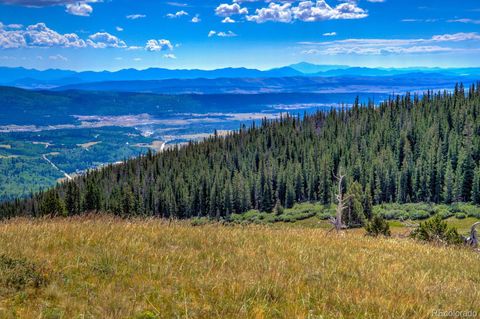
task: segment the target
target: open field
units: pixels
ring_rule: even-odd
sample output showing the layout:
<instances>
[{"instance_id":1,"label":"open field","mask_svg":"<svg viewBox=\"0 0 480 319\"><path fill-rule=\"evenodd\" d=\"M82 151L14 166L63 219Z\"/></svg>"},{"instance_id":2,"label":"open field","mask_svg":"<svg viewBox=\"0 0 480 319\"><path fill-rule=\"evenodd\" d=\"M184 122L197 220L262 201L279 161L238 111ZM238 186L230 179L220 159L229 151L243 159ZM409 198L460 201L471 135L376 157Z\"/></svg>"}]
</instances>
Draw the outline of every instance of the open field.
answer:
<instances>
[{"instance_id":1,"label":"open field","mask_svg":"<svg viewBox=\"0 0 480 319\"><path fill-rule=\"evenodd\" d=\"M160 220L123 220L105 217L43 220L14 219L0 223L0 318L429 318L435 310L468 310L480 312L480 254L463 248L447 248L421 244L405 238L377 239L365 237L360 231L326 235L323 228L280 227L259 225L239 226L206 225L194 227L187 221L170 223ZM150 311L153 317L141 316L144 311Z\"/></svg>"}]
</instances>

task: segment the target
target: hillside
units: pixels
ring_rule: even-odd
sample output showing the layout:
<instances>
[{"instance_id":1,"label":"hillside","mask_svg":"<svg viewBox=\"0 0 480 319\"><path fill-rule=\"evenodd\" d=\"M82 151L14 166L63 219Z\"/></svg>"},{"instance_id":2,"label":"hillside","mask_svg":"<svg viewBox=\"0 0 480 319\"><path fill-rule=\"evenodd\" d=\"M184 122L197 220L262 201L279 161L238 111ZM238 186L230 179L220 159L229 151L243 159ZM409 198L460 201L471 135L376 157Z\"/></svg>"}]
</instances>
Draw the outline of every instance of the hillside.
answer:
<instances>
[{"instance_id":1,"label":"hillside","mask_svg":"<svg viewBox=\"0 0 480 319\"><path fill-rule=\"evenodd\" d=\"M478 283L480 279L478 271L479 256L470 250L421 244L412 240L395 238L387 239L364 236L362 232L350 231L342 236L326 236L323 228L309 228L209 225L194 227L187 222L167 222L157 219L115 219L110 217L98 219L75 218L61 219L17 219L0 223L0 318L103 318L107 319L216 318L430 318L434 312L443 313L450 311L480 312Z\"/></svg>"},{"instance_id":2,"label":"hillside","mask_svg":"<svg viewBox=\"0 0 480 319\"><path fill-rule=\"evenodd\" d=\"M327 110L355 100L356 93L338 94L291 93L269 94L213 94L168 95L120 92L76 91L65 91L59 92L27 90L9 87L0 87L0 201L23 197L40 190L55 186L56 180L67 174L74 174L106 164L133 157L146 152L149 147L155 149L155 143L175 144L200 139L213 133L215 129L222 131L237 130L242 123L260 122L262 117L274 118L285 112L311 113L320 110ZM366 93L358 94L360 101L378 101L387 98L385 94ZM55 166L45 160L45 155ZM92 147L83 148L85 144Z\"/></svg>"},{"instance_id":3,"label":"hillside","mask_svg":"<svg viewBox=\"0 0 480 319\"><path fill-rule=\"evenodd\" d=\"M422 202L445 203L459 201L480 203L480 169L480 86L472 87L465 92L462 86L457 86L453 94L428 92L423 97L407 95L390 99L377 107L355 104L351 109L308 115L303 119L287 116L278 120L264 121L260 127L244 128L225 137L216 135L201 142L173 148L156 155L149 153L145 156L83 175L52 190L34 195L32 199L1 204L2 216L56 214L77 214L84 211L99 210L127 216L141 215L183 218L197 216L224 217L254 209L271 212L275 205L290 207L296 202L309 201L332 203L335 187L334 173L341 169L347 174L345 189L360 198L366 215L370 213L367 208L374 204L389 202Z\"/></svg>"}]
</instances>

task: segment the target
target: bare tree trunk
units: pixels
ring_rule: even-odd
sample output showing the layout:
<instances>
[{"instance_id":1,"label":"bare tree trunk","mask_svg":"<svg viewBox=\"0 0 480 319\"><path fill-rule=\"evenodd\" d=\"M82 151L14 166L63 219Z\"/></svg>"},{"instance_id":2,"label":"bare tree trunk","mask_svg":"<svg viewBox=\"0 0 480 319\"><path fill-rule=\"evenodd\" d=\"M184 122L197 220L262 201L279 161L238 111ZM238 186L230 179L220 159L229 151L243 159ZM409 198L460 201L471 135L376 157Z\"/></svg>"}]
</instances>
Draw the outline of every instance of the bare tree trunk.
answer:
<instances>
[{"instance_id":1,"label":"bare tree trunk","mask_svg":"<svg viewBox=\"0 0 480 319\"><path fill-rule=\"evenodd\" d=\"M330 222L332 223L333 227L329 232L333 230L334 229L338 232L343 229L344 229L348 228L344 224L342 220L343 211L345 210L346 206L346 204L350 196L348 196L345 198L343 197L342 188L342 183L345 176L340 173L339 172L338 176L335 176L338 182L338 193L336 194L336 198L338 203L337 205L336 214L334 218L331 218Z\"/></svg>"},{"instance_id":2,"label":"bare tree trunk","mask_svg":"<svg viewBox=\"0 0 480 319\"><path fill-rule=\"evenodd\" d=\"M467 244L473 247L477 247L478 245L478 238L477 231L476 227L480 225L480 222L477 222L472 225L470 233L470 237L467 240Z\"/></svg>"}]
</instances>

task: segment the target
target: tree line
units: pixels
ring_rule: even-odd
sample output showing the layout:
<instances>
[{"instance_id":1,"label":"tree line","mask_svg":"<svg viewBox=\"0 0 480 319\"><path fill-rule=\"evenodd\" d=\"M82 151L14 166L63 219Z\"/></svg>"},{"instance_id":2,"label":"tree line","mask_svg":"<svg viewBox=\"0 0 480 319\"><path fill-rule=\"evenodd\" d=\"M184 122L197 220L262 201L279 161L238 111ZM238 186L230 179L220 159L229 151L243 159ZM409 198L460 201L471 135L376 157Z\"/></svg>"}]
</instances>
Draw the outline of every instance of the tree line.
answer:
<instances>
[{"instance_id":1,"label":"tree line","mask_svg":"<svg viewBox=\"0 0 480 319\"><path fill-rule=\"evenodd\" d=\"M237 131L224 136L214 135L202 141L174 147L157 154L150 151L142 156L86 173L51 189L33 194L28 199L20 199L0 204L0 216L74 215L92 211L107 212L124 216L134 215L185 218L197 216L220 218L254 209L270 212L276 207L291 207L295 202L313 201L325 204L335 202L335 174L341 168L346 175L344 191L353 194L349 207L357 207L356 219L361 219L370 214L372 205L382 203L430 202L435 203L470 202L480 204L480 85L473 85L468 88L459 83L452 92L438 92L428 91L421 95L413 94L392 97L376 106L372 103L360 104L357 98L352 107L301 116L284 115L275 120L263 120L261 125L243 126Z\"/></svg>"}]
</instances>

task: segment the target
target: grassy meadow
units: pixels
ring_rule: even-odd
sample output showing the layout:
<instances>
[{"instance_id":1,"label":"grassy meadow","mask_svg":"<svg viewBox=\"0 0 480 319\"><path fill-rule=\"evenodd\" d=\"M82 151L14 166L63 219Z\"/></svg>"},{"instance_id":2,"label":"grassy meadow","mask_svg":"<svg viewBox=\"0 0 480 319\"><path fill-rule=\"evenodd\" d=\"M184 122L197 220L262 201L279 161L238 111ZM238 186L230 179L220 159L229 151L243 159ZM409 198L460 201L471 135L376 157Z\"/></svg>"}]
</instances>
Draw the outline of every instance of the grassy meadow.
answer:
<instances>
[{"instance_id":1,"label":"grassy meadow","mask_svg":"<svg viewBox=\"0 0 480 319\"><path fill-rule=\"evenodd\" d=\"M282 227L263 225L231 225L209 224L194 226L189 221L171 222L154 219L123 220L109 217L62 219L14 219L0 223L0 318L427 318L432 317L433 311L460 310L480 311L480 254L464 248L438 247L395 236L387 239L366 237L361 230L327 234L324 227Z\"/></svg>"}]
</instances>

